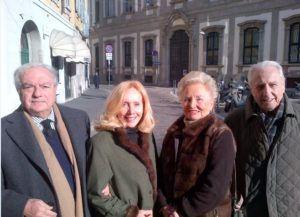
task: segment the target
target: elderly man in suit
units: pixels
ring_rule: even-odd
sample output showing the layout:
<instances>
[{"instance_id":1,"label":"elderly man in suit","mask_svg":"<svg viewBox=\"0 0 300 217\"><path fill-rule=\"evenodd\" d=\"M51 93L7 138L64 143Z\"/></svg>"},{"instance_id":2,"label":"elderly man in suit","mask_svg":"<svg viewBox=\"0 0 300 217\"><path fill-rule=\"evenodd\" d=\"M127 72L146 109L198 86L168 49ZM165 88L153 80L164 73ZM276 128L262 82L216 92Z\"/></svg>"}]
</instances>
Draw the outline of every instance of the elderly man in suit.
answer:
<instances>
[{"instance_id":1,"label":"elderly man in suit","mask_svg":"<svg viewBox=\"0 0 300 217\"><path fill-rule=\"evenodd\" d=\"M1 119L1 181L2 209L1 213L2 217L17 217L24 216L29 217L41 216L50 217L54 216L69 217L85 217L90 216L88 208L86 193L86 145L90 136L90 122L86 113L82 111L69 108L56 104L57 74L56 70L47 65L38 63L38 64L29 63L21 66L14 72L15 85L21 101L21 106L11 114Z\"/></svg>"}]
</instances>

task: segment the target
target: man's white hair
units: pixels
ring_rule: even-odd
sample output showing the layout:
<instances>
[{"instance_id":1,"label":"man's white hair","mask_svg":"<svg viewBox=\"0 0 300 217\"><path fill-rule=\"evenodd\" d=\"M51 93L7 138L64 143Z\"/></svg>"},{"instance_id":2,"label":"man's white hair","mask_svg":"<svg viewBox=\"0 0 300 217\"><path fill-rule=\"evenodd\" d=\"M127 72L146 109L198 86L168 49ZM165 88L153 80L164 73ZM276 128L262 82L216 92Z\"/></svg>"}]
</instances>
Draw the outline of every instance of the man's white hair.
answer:
<instances>
[{"instance_id":1,"label":"man's white hair","mask_svg":"<svg viewBox=\"0 0 300 217\"><path fill-rule=\"evenodd\" d=\"M280 64L275 61L265 60L267 61L260 62L251 66L248 72L248 77L247 75L248 83L250 86L252 81L253 76L257 70L258 71L264 70L263 69L272 66L270 67L275 67L278 71L279 75L285 80L285 78L282 67Z\"/></svg>"}]
</instances>

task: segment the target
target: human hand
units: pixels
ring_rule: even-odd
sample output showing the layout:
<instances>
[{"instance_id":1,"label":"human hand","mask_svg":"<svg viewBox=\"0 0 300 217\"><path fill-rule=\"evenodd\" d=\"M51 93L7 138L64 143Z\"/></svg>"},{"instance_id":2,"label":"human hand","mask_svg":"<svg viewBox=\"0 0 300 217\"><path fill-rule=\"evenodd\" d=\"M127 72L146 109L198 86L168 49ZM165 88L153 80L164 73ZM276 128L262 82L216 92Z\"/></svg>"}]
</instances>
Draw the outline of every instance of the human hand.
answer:
<instances>
[{"instance_id":1,"label":"human hand","mask_svg":"<svg viewBox=\"0 0 300 217\"><path fill-rule=\"evenodd\" d=\"M162 211L161 211L164 217L179 217L178 213L176 212L174 208L168 205L166 207L165 205L162 209Z\"/></svg>"},{"instance_id":2,"label":"human hand","mask_svg":"<svg viewBox=\"0 0 300 217\"><path fill-rule=\"evenodd\" d=\"M173 216L175 217L179 217L179 214L175 211L174 210Z\"/></svg>"},{"instance_id":3,"label":"human hand","mask_svg":"<svg viewBox=\"0 0 300 217\"><path fill-rule=\"evenodd\" d=\"M102 190L101 193L105 196L111 196L111 192L110 191L108 183Z\"/></svg>"},{"instance_id":4,"label":"human hand","mask_svg":"<svg viewBox=\"0 0 300 217\"><path fill-rule=\"evenodd\" d=\"M43 201L39 199L30 199L26 202L24 210L24 216L29 217L56 217L57 215L53 210L52 212L53 207L48 205L48 204Z\"/></svg>"},{"instance_id":5,"label":"human hand","mask_svg":"<svg viewBox=\"0 0 300 217\"><path fill-rule=\"evenodd\" d=\"M153 211L151 210L139 210L137 217L153 217Z\"/></svg>"}]
</instances>

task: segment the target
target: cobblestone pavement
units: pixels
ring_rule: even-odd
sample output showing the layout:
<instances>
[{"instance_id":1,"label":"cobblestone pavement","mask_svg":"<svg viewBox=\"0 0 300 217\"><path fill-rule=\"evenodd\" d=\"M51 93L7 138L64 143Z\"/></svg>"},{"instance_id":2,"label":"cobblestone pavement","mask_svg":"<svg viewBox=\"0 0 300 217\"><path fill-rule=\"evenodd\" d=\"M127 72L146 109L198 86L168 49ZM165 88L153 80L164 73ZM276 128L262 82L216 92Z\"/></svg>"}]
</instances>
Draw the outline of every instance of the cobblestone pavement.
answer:
<instances>
[{"instance_id":1,"label":"cobblestone pavement","mask_svg":"<svg viewBox=\"0 0 300 217\"><path fill-rule=\"evenodd\" d=\"M146 86L147 91L149 95L154 115L156 122L156 127L154 128L154 132L159 151L162 143L162 141L167 129L182 113L181 106L172 88L150 86ZM86 111L90 118L92 126L94 121L103 111L105 105L105 101L111 90L115 86L111 85L100 85L100 89L91 88L87 89L81 96L75 99L69 101L65 103L65 105L71 107L80 109ZM92 136L96 133L92 127ZM225 116L222 113L221 116Z\"/></svg>"}]
</instances>

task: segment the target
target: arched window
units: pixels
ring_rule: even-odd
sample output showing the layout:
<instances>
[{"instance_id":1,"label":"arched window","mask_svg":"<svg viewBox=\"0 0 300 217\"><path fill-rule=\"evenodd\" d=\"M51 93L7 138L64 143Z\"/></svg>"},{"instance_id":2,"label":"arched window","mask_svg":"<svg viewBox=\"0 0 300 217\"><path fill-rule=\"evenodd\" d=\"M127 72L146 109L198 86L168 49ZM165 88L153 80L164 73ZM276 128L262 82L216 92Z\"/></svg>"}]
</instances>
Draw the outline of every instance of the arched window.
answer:
<instances>
[{"instance_id":1,"label":"arched window","mask_svg":"<svg viewBox=\"0 0 300 217\"><path fill-rule=\"evenodd\" d=\"M23 28L21 36L21 64L29 63L29 52L28 39L26 34Z\"/></svg>"},{"instance_id":2,"label":"arched window","mask_svg":"<svg viewBox=\"0 0 300 217\"><path fill-rule=\"evenodd\" d=\"M289 63L300 63L300 23L295 23L291 25L290 32L289 49Z\"/></svg>"},{"instance_id":3,"label":"arched window","mask_svg":"<svg viewBox=\"0 0 300 217\"><path fill-rule=\"evenodd\" d=\"M243 64L253 64L257 63L258 59L259 43L259 29L255 27L251 28L248 28L244 30L244 36L243 55Z\"/></svg>"}]
</instances>

